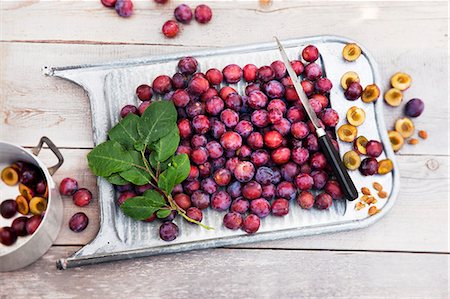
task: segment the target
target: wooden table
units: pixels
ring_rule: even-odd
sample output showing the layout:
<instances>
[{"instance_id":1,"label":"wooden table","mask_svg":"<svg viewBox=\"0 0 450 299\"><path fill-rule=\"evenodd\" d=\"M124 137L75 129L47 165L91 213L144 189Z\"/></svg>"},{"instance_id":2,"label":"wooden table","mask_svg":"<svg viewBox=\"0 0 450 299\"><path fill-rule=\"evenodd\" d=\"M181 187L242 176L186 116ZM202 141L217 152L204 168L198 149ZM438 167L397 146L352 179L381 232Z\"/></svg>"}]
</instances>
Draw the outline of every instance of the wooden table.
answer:
<instances>
[{"instance_id":1,"label":"wooden table","mask_svg":"<svg viewBox=\"0 0 450 299\"><path fill-rule=\"evenodd\" d=\"M386 90L389 78L395 71L405 71L413 76L413 85L405 94L406 99L417 97L425 99L426 107L424 114L415 121L416 127L429 131L429 139L414 146L406 145L397 155L401 176L401 190L397 203L390 213L375 225L363 230L177 254L132 260L61 271L55 270L55 260L71 254L92 239L98 231L98 204L95 200L86 208L77 208L65 197L65 223L55 244L43 258L23 270L0 275L0 298L47 297L112 297L218 298L323 297L415 297L448 298L449 235L448 216L449 167L448 126L448 2L277 2L269 7L260 7L257 1L210 3L215 15L210 25L192 24L184 27L177 38L165 39L160 32L163 22L171 17L176 1L160 7L149 0L135 3L135 15L129 19L118 18L114 11L104 8L98 1L44 2L29 1L1 3L1 116L0 139L28 147L35 146L42 135L50 137L61 149L67 161L54 177L57 182L68 176L77 178L81 186L89 188L97 196L95 179L88 169L85 156L93 144L88 97L82 89L66 81L42 76L40 68L45 65L69 65L113 60L148 55L268 41L275 35L282 39L322 34L343 35L359 41L367 47L378 61ZM68 229L68 218L78 210L86 211L92 222L84 232L77 234ZM388 128L402 113L402 109L385 106L385 113ZM48 165L55 161L46 149L41 157Z\"/></svg>"}]
</instances>

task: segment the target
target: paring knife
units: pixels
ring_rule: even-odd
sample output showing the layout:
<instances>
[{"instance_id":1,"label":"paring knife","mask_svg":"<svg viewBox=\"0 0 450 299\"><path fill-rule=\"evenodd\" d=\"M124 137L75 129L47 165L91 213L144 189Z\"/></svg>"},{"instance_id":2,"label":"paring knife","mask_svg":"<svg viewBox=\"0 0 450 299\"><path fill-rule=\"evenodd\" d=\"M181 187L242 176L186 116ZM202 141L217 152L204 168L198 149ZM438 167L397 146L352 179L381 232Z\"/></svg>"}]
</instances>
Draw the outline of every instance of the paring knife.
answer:
<instances>
[{"instance_id":1,"label":"paring knife","mask_svg":"<svg viewBox=\"0 0 450 299\"><path fill-rule=\"evenodd\" d=\"M275 37L283 60L294 87L309 118L314 126L318 140L319 145L331 166L344 193L345 197L349 200L355 200L358 196L358 192L355 186L343 164L337 151L325 131L320 125L316 114L310 105L308 98L303 89L296 74L291 65L288 57L283 47L277 37Z\"/></svg>"}]
</instances>

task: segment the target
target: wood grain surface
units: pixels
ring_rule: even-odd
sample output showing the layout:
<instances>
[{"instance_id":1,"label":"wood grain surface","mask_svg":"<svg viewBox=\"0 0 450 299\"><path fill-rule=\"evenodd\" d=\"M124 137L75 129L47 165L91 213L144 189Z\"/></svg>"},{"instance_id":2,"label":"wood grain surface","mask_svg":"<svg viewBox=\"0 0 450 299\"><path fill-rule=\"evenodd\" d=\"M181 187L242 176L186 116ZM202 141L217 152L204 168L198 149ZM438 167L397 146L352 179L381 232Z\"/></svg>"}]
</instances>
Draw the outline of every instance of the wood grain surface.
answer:
<instances>
[{"instance_id":1,"label":"wood grain surface","mask_svg":"<svg viewBox=\"0 0 450 299\"><path fill-rule=\"evenodd\" d=\"M311 297L372 298L449 298L449 162L448 3L444 1L350 1L276 1L267 7L260 6L257 1L226 1L208 2L214 13L213 21L207 25L192 24L184 27L176 39L165 39L160 32L163 22L171 17L174 8L181 2L173 0L163 7L151 1L135 1L135 15L129 19L119 18L113 10L106 9L97 1L1 1L0 9L0 139L28 147L35 146L42 135L49 136L62 150L66 162L54 177L56 182L67 176L75 177L81 185L93 191L95 201L86 208L79 208L72 204L70 198L64 198L64 225L55 244L46 255L30 267L11 273L0 273L0 298L46 297L51 298L103 297L190 298L292 298ZM390 75L402 70L412 76L413 84L405 93L405 101L415 97L423 98L426 106L424 114L414 121L417 129L428 130L429 138L414 146L406 145L397 155L401 177L401 189L397 203L385 217L372 226L362 230L292 239L139 259L61 271L55 269L55 260L68 256L95 237L99 226L96 180L88 169L85 156L93 144L89 100L86 93L76 85L60 79L42 76L41 69L44 65L59 66L104 62L120 59L250 43L271 41L274 35L285 39L322 34L346 36L359 42L369 49L378 63L384 90L388 87ZM77 234L68 229L67 222L71 215L82 209L90 218L90 224L84 232ZM385 106L386 125L389 129L401 115L404 104L396 108ZM40 157L49 165L56 162L49 150L43 150ZM199 2L188 2L193 8Z\"/></svg>"}]
</instances>

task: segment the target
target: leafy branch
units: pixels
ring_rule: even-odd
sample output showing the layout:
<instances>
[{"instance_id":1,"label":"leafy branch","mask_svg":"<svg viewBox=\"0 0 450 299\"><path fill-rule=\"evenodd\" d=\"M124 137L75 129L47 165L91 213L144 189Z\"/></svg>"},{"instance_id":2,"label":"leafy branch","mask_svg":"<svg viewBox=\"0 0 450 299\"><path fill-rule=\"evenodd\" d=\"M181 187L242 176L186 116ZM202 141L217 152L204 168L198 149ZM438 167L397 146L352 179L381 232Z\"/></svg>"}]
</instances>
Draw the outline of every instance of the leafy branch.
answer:
<instances>
[{"instance_id":1,"label":"leafy branch","mask_svg":"<svg viewBox=\"0 0 450 299\"><path fill-rule=\"evenodd\" d=\"M142 195L127 199L120 207L127 216L137 220L145 220L155 213L158 218L164 218L170 215L171 211L175 211L188 221L199 225L207 229L211 228L187 216L186 212L177 205L171 194L173 188L188 177L190 170L190 163L187 154L175 155L176 150L180 141L179 133L176 123L177 113L172 101L159 101L151 104L140 117L130 113L108 132L109 140L96 146L87 156L89 167L95 175L103 177L113 184L122 185L130 183L140 186L148 184L153 187Z\"/></svg>"}]
</instances>

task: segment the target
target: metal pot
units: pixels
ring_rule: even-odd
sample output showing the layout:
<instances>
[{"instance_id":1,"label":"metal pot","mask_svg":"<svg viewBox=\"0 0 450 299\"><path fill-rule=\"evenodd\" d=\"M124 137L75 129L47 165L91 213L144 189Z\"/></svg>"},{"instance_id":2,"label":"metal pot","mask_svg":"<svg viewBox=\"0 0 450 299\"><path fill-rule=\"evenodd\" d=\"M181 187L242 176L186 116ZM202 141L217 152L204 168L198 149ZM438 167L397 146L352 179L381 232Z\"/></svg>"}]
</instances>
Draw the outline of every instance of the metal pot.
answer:
<instances>
[{"instance_id":1,"label":"metal pot","mask_svg":"<svg viewBox=\"0 0 450 299\"><path fill-rule=\"evenodd\" d=\"M11 246L5 246L0 243L0 271L10 271L22 268L34 262L47 252L55 240L59 232L63 218L63 206L61 197L52 176L63 163L64 159L60 152L53 142L46 137L42 137L38 145L30 152L22 147L6 142L0 142L0 162L2 167L19 160L33 164L40 168L45 177L49 189L47 209L40 225L33 235L25 237L19 237L16 243ZM58 159L58 163L48 169L37 157L45 142ZM12 222L12 219L0 219L2 226ZM2 195L0 201L5 200Z\"/></svg>"}]
</instances>

